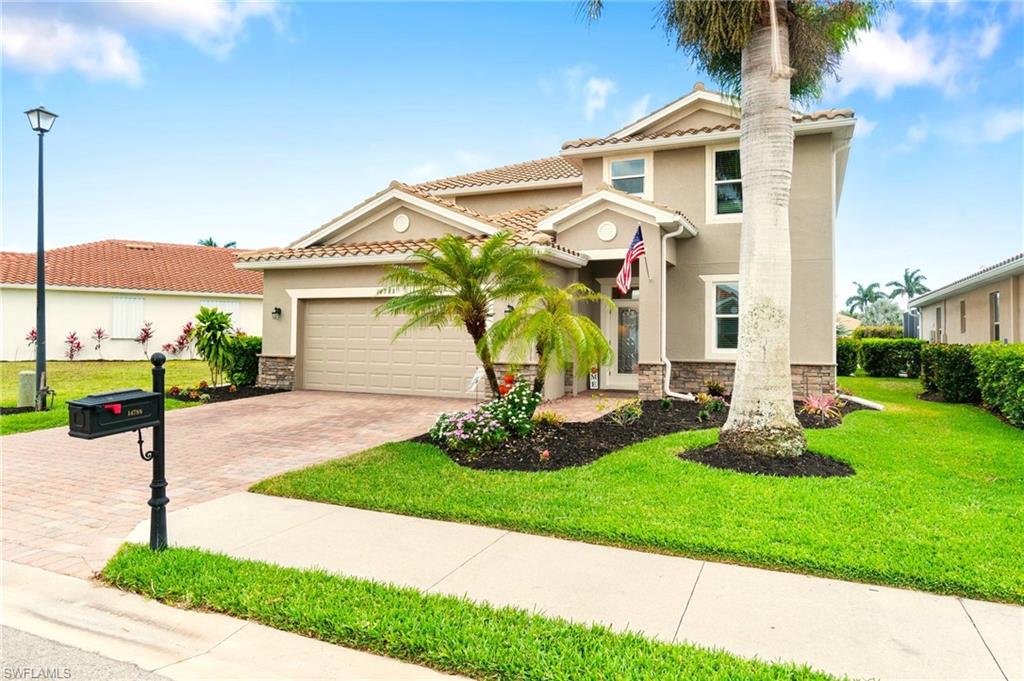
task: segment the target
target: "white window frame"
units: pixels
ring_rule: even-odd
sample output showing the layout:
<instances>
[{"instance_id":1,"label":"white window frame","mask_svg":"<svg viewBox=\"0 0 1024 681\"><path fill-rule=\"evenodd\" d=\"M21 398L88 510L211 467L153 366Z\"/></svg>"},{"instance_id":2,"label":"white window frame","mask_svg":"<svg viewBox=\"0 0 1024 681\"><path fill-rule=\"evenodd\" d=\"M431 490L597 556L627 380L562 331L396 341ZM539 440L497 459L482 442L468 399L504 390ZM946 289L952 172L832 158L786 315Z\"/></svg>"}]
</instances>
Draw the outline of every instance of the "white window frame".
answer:
<instances>
[{"instance_id":1,"label":"white window frame","mask_svg":"<svg viewBox=\"0 0 1024 681\"><path fill-rule=\"evenodd\" d=\"M134 340L145 323L145 298L141 296L113 296L111 299L111 311L110 336L112 340L123 340L125 339ZM132 324L126 322L127 326L123 329L118 329L116 324L117 314L117 307L119 303L124 304L130 302L133 304L137 304L140 311L138 317L138 323ZM127 328L132 325L135 328Z\"/></svg>"},{"instance_id":2,"label":"white window frame","mask_svg":"<svg viewBox=\"0 0 1024 681\"><path fill-rule=\"evenodd\" d=\"M989 292L989 326L991 342L1002 342L1002 327L1001 296L1000 290L993 290Z\"/></svg>"},{"instance_id":3,"label":"white window frame","mask_svg":"<svg viewBox=\"0 0 1024 681\"><path fill-rule=\"evenodd\" d=\"M635 154L611 156L604 157L603 170L603 181L605 185L614 189L612 182L611 171L611 166L612 162L639 160L643 161L644 165L643 182L644 180L644 188L643 192L629 195L648 200L653 200L653 152L649 152L642 154ZM639 175L631 175L616 179L626 179L640 177Z\"/></svg>"},{"instance_id":4,"label":"white window frame","mask_svg":"<svg viewBox=\"0 0 1024 681\"><path fill-rule=\"evenodd\" d=\"M741 223L743 215L742 211L738 213L718 214L717 209L717 197L716 186L720 184L736 182L736 180L726 180L720 181L716 180L716 152L739 150L739 143L731 143L706 147L706 223L712 224Z\"/></svg>"},{"instance_id":5,"label":"white window frame","mask_svg":"<svg viewBox=\"0 0 1024 681\"><path fill-rule=\"evenodd\" d=\"M725 284L735 284L742 301L742 293L739 282L739 278L738 274L701 275L700 277L705 284L705 359L735 359L738 349L718 347L717 330L717 319L715 295L717 285ZM724 315L729 318L733 315ZM735 316L738 320L739 313Z\"/></svg>"}]
</instances>

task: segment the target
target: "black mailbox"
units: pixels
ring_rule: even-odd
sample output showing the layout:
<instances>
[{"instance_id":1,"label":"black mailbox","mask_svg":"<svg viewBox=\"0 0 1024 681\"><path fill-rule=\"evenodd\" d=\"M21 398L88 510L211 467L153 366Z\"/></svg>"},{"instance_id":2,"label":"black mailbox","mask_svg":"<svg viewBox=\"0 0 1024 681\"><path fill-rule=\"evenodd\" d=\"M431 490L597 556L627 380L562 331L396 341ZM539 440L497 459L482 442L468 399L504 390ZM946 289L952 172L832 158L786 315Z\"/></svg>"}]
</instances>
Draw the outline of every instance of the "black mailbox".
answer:
<instances>
[{"instance_id":1,"label":"black mailbox","mask_svg":"<svg viewBox=\"0 0 1024 681\"><path fill-rule=\"evenodd\" d=\"M92 395L68 402L69 414L69 434L74 437L92 439L159 425L160 421L160 402L162 395L137 389L130 389Z\"/></svg>"}]
</instances>

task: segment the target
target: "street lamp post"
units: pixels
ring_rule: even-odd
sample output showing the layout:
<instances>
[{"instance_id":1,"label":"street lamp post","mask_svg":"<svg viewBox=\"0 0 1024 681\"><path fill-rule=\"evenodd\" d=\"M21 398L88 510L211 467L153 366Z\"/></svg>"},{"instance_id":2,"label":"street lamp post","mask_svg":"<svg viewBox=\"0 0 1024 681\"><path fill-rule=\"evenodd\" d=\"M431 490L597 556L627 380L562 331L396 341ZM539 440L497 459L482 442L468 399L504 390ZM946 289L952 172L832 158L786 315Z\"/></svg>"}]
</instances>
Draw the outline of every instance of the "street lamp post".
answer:
<instances>
[{"instance_id":1,"label":"street lamp post","mask_svg":"<svg viewBox=\"0 0 1024 681\"><path fill-rule=\"evenodd\" d=\"M47 389L45 382L46 360L45 303L44 211L43 158L43 137L51 128L57 116L41 106L25 112L29 120L31 128L38 133L38 191L37 221L36 326L37 337L36 344L36 374L35 379L36 409L40 411L45 410Z\"/></svg>"}]
</instances>

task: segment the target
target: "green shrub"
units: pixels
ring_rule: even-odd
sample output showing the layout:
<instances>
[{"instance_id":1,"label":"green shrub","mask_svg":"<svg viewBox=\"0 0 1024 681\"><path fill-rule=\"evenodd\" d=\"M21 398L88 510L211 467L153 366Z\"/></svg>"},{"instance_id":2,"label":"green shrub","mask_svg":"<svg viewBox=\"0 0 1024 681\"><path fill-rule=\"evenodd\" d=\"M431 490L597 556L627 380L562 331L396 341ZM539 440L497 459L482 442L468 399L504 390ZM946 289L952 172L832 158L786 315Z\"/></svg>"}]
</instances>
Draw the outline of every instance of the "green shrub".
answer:
<instances>
[{"instance_id":1,"label":"green shrub","mask_svg":"<svg viewBox=\"0 0 1024 681\"><path fill-rule=\"evenodd\" d=\"M880 338L897 339L903 337L903 330L901 326L893 325L877 326L863 325L853 331L853 338L860 340L866 338Z\"/></svg>"},{"instance_id":2,"label":"green shrub","mask_svg":"<svg viewBox=\"0 0 1024 681\"><path fill-rule=\"evenodd\" d=\"M858 361L858 352L860 344L856 339L843 337L836 340L836 348L837 374L841 376L848 376L852 375L856 372Z\"/></svg>"},{"instance_id":3,"label":"green shrub","mask_svg":"<svg viewBox=\"0 0 1024 681\"><path fill-rule=\"evenodd\" d=\"M1012 423L1019 427L1024 427L1024 344L1018 343L1009 345L994 343L986 345L980 345L972 347L972 357L977 373L981 397L985 404L997 409Z\"/></svg>"},{"instance_id":4,"label":"green shrub","mask_svg":"<svg viewBox=\"0 0 1024 681\"><path fill-rule=\"evenodd\" d=\"M971 346L955 344L928 344L921 349L921 381L926 390L937 391L946 402L956 402L977 403L980 398L977 375L971 355Z\"/></svg>"},{"instance_id":5,"label":"green shrub","mask_svg":"<svg viewBox=\"0 0 1024 681\"><path fill-rule=\"evenodd\" d=\"M230 368L228 374L230 382L237 386L250 386L255 385L258 375L258 357L262 350L262 339L258 336L236 336L231 343L230 354Z\"/></svg>"},{"instance_id":6,"label":"green shrub","mask_svg":"<svg viewBox=\"0 0 1024 681\"><path fill-rule=\"evenodd\" d=\"M910 377L916 377L920 376L921 360L921 347L925 344L924 340L904 338L891 339L881 338L867 338L861 341L859 357L860 365L868 375L876 377L897 377L903 375Z\"/></svg>"},{"instance_id":7,"label":"green shrub","mask_svg":"<svg viewBox=\"0 0 1024 681\"><path fill-rule=\"evenodd\" d=\"M194 332L196 349L200 357L206 361L209 367L211 375L211 382L215 385L219 385L225 373L229 370L231 361L231 344L234 333L231 321L231 314L218 309L201 306L200 311L196 316L197 324Z\"/></svg>"}]
</instances>

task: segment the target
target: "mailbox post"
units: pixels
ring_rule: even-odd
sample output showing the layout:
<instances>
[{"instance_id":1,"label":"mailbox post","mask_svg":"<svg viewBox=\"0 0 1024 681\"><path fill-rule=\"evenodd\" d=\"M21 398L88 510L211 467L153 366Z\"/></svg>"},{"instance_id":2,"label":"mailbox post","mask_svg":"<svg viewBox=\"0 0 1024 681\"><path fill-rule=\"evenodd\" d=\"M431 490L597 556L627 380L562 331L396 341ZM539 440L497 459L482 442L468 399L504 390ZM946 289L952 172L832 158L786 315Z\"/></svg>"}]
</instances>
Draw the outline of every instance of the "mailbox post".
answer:
<instances>
[{"instance_id":1,"label":"mailbox post","mask_svg":"<svg viewBox=\"0 0 1024 681\"><path fill-rule=\"evenodd\" d=\"M166 495L165 463L164 398L164 364L167 358L161 353L155 353L151 356L152 368L152 392L135 389L123 390L93 395L68 402L69 414L69 435L80 439L95 439L125 432L138 431L139 455L144 461L152 461L151 495L148 504L151 509L150 546L155 552L168 546L167 534L166 507L169 501ZM142 429L149 427L153 428L153 448L149 451L144 451Z\"/></svg>"}]
</instances>

